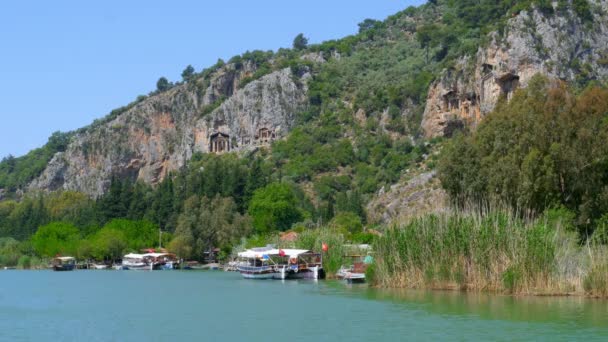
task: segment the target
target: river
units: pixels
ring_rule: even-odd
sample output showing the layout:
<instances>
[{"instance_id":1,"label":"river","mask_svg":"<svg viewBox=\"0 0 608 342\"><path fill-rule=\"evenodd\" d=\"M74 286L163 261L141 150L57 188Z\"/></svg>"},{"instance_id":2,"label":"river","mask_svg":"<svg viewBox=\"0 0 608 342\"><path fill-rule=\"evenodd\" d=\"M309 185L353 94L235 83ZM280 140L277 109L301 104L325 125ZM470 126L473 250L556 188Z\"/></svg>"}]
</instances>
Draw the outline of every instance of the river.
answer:
<instances>
[{"instance_id":1,"label":"river","mask_svg":"<svg viewBox=\"0 0 608 342\"><path fill-rule=\"evenodd\" d=\"M338 281L258 281L241 279L239 274L209 271L79 271L70 272L32 271L0 271L0 340L7 341L317 341L430 341L494 340L608 341L608 301L579 298L514 297L482 294L465 294L453 292L393 291L371 289L364 285L348 285Z\"/></svg>"}]
</instances>

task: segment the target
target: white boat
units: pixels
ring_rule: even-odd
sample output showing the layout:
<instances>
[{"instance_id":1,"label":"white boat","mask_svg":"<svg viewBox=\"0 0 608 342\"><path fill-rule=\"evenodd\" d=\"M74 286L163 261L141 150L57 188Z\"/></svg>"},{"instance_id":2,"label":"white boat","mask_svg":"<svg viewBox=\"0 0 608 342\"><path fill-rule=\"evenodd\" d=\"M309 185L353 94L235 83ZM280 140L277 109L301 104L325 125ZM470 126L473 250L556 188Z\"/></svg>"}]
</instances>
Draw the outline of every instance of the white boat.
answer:
<instances>
[{"instance_id":1,"label":"white boat","mask_svg":"<svg viewBox=\"0 0 608 342\"><path fill-rule=\"evenodd\" d=\"M325 276L324 270L322 264L322 254L313 252L309 250L289 249L278 249L275 254L271 254L271 258L277 263L277 279L323 279Z\"/></svg>"},{"instance_id":2,"label":"white boat","mask_svg":"<svg viewBox=\"0 0 608 342\"><path fill-rule=\"evenodd\" d=\"M350 283L361 283L365 282L365 271L363 270L364 271L355 270L355 266L346 267L342 266L336 275L338 278L343 279Z\"/></svg>"},{"instance_id":3,"label":"white boat","mask_svg":"<svg viewBox=\"0 0 608 342\"><path fill-rule=\"evenodd\" d=\"M144 260L149 264L152 270L168 270L177 269L179 262L177 258L174 254L170 253L148 253L143 255Z\"/></svg>"},{"instance_id":4,"label":"white boat","mask_svg":"<svg viewBox=\"0 0 608 342\"><path fill-rule=\"evenodd\" d=\"M338 278L346 280L349 283L362 283L366 281L365 273L368 266L370 264L373 262L373 257L370 255L352 254L354 255L346 255L344 256L353 260L352 265L348 266L342 266L336 275Z\"/></svg>"},{"instance_id":5,"label":"white boat","mask_svg":"<svg viewBox=\"0 0 608 342\"><path fill-rule=\"evenodd\" d=\"M91 267L94 269L99 270L103 270L108 268L108 265L102 264L93 264L95 263L91 264Z\"/></svg>"},{"instance_id":6,"label":"white boat","mask_svg":"<svg viewBox=\"0 0 608 342\"><path fill-rule=\"evenodd\" d=\"M238 253L239 259L240 261L237 266L237 269L245 279L272 279L278 277L276 265L272 260L267 252L275 250L272 248L267 247L263 248L255 248Z\"/></svg>"},{"instance_id":7,"label":"white boat","mask_svg":"<svg viewBox=\"0 0 608 342\"><path fill-rule=\"evenodd\" d=\"M247 250L238 254L241 261L237 266L237 270L242 274L244 278L253 279L323 279L325 274L322 265L322 258L321 254L311 252L310 250L288 249L278 249L270 247L264 247Z\"/></svg>"},{"instance_id":8,"label":"white boat","mask_svg":"<svg viewBox=\"0 0 608 342\"><path fill-rule=\"evenodd\" d=\"M153 253L139 254L131 253L124 256L122 262L122 269L135 270L150 270L175 269L178 265L178 261L174 254L168 253Z\"/></svg>"},{"instance_id":9,"label":"white boat","mask_svg":"<svg viewBox=\"0 0 608 342\"><path fill-rule=\"evenodd\" d=\"M122 262L122 269L135 270L152 270L152 265L145 259L145 255L141 254L129 253L123 257Z\"/></svg>"}]
</instances>

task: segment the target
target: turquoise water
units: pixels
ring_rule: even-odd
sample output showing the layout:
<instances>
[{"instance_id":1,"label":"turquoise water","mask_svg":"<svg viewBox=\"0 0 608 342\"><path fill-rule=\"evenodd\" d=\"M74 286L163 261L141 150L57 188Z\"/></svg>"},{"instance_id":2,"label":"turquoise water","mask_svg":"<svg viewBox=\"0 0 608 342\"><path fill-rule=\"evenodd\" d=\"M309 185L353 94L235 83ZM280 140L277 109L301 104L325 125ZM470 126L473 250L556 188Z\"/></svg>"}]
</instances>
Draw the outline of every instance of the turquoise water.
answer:
<instances>
[{"instance_id":1,"label":"turquoise water","mask_svg":"<svg viewBox=\"0 0 608 342\"><path fill-rule=\"evenodd\" d=\"M449 292L389 291L373 290L364 285L348 285L335 281L265 281L243 280L238 273L159 271L155 272L119 271L86 271L64 272L36 271L0 271L0 341L11 341L286 341L394 341L495 340L608 341L608 301L573 298L515 298L504 296L462 294Z\"/></svg>"}]
</instances>

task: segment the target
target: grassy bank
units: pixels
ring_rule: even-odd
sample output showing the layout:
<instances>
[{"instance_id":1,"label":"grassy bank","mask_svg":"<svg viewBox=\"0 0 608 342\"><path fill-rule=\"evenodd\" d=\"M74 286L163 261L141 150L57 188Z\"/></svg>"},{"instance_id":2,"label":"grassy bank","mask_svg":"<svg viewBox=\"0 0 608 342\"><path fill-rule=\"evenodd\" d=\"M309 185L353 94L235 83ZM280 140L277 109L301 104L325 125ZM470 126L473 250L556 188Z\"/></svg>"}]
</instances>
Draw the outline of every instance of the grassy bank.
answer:
<instances>
[{"instance_id":1,"label":"grassy bank","mask_svg":"<svg viewBox=\"0 0 608 342\"><path fill-rule=\"evenodd\" d=\"M486 291L515 294L556 295L574 294L601 297L608 297L608 256L604 246L580 245L575 233L568 231L562 219L547 216L533 220L524 220L501 211L482 214L469 212L450 212L427 216L407 222L402 226L389 229L375 242L376 269L374 282L383 287L397 287Z\"/></svg>"}]
</instances>

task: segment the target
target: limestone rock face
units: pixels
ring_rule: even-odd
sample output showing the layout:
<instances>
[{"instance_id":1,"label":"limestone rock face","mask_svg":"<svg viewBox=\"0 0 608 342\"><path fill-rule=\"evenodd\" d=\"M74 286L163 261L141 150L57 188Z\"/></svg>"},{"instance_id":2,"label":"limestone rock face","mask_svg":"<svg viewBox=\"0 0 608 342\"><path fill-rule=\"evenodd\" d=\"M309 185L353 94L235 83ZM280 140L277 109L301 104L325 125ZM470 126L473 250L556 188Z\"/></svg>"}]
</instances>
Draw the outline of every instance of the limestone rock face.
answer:
<instances>
[{"instance_id":1,"label":"limestone rock face","mask_svg":"<svg viewBox=\"0 0 608 342\"><path fill-rule=\"evenodd\" d=\"M441 187L434 171L422 173L411 178L393 185L387 189L381 189L379 193L371 200L367 207L368 221L372 223L389 224L396 222L403 222L409 219L421 216L428 213L435 212L447 207L447 195Z\"/></svg>"},{"instance_id":2,"label":"limestone rock face","mask_svg":"<svg viewBox=\"0 0 608 342\"><path fill-rule=\"evenodd\" d=\"M540 73L550 77L574 82L583 71L589 78L602 79L608 77L608 65L605 61L608 56L608 18L605 14L608 7L608 1L600 0L596 9L593 23L585 23L572 11L545 16L537 11L524 11L509 21L502 36L495 32L490 35L490 44L479 49L475 59L461 59L453 70L447 70L432 84L428 94L422 125L426 137L449 135L453 127L458 122L474 128L484 116L493 110L499 98L503 97L509 100L517 88L526 86L533 76Z\"/></svg>"},{"instance_id":3,"label":"limestone rock face","mask_svg":"<svg viewBox=\"0 0 608 342\"><path fill-rule=\"evenodd\" d=\"M282 137L289 131L295 119L295 114L302 109L306 101L306 85L293 80L291 70L287 68L268 75L256 82L252 82L237 92L212 113L197 122L194 146L196 151L220 153L265 144ZM215 145L218 139L225 140L225 144L219 147Z\"/></svg>"},{"instance_id":4,"label":"limestone rock face","mask_svg":"<svg viewBox=\"0 0 608 342\"><path fill-rule=\"evenodd\" d=\"M151 184L159 183L169 172L177 170L186 164L194 152L217 153L240 150L267 143L283 136L292 128L295 115L306 103L306 85L292 75L290 69L275 71L238 89L242 79L254 71L250 65L245 64L237 70L232 64L218 69L208 81L183 84L139 102L111 120L96 123L76 134L66 151L55 155L42 174L29 185L30 190L52 191L61 189L81 191L95 197L99 196L107 190L113 176L138 180ZM223 103L209 113L207 109L224 99Z\"/></svg>"}]
</instances>

